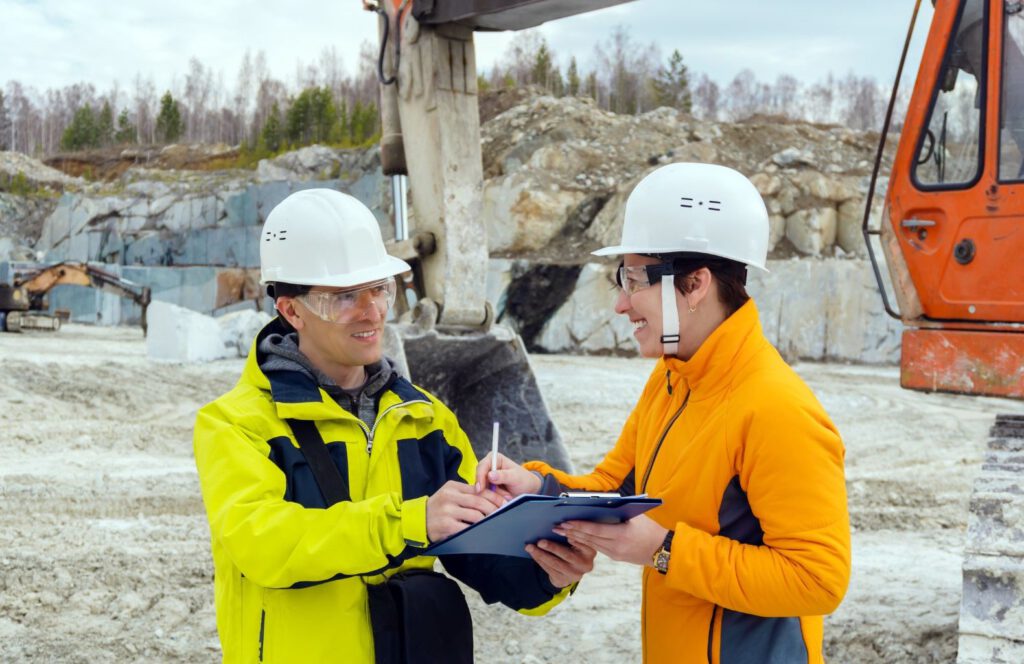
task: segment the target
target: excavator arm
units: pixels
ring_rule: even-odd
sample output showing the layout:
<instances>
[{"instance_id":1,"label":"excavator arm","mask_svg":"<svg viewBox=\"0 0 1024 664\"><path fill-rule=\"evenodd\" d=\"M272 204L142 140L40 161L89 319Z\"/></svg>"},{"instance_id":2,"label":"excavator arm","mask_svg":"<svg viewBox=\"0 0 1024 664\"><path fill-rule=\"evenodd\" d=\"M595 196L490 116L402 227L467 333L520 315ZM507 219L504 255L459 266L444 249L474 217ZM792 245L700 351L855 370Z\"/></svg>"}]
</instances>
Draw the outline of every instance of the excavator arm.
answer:
<instances>
[{"instance_id":1,"label":"excavator arm","mask_svg":"<svg viewBox=\"0 0 1024 664\"><path fill-rule=\"evenodd\" d=\"M486 299L488 244L482 216L483 177L474 36L476 30L522 30L551 20L628 2L623 0L365 0L364 6L380 14L381 149L383 174L393 177L396 244L391 250L412 263L414 276L407 293L416 304L397 328L411 378L450 404L479 453L486 453L494 420L502 422L502 450L514 458L541 458L566 469L571 464L539 390L521 339L509 329L493 325L493 307ZM405 218L406 177L413 211L411 222Z\"/></svg>"}]
</instances>

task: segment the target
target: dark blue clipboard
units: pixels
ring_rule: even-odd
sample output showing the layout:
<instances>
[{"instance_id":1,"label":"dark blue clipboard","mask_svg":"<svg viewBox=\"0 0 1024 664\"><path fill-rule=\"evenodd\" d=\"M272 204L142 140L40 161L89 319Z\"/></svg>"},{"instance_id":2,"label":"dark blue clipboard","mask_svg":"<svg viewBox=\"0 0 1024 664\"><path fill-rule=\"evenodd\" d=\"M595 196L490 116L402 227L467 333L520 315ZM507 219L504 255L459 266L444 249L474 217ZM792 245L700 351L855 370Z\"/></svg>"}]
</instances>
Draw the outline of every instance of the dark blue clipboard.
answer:
<instances>
[{"instance_id":1,"label":"dark blue clipboard","mask_svg":"<svg viewBox=\"0 0 1024 664\"><path fill-rule=\"evenodd\" d=\"M577 520L607 523L620 523L662 504L662 499L643 496L601 497L589 496L547 496L527 494L518 497L511 503L478 522L444 540L431 545L424 551L424 555L489 554L530 558L524 546L542 539L565 543L567 538L555 534L552 529L564 521Z\"/></svg>"}]
</instances>

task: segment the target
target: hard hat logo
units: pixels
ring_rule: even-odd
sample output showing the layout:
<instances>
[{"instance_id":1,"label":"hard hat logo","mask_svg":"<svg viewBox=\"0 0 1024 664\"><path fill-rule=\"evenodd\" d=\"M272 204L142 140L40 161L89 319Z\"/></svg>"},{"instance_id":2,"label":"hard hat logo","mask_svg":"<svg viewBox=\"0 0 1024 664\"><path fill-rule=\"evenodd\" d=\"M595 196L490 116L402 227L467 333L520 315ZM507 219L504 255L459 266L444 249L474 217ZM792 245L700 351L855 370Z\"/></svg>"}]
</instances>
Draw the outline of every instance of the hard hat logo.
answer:
<instances>
[{"instance_id":1,"label":"hard hat logo","mask_svg":"<svg viewBox=\"0 0 1024 664\"><path fill-rule=\"evenodd\" d=\"M412 269L405 262L387 254L376 218L368 208L352 196L330 189L308 189L291 194L272 210L264 226L260 244L261 268L261 283L282 282L299 285L347 288L383 280Z\"/></svg>"},{"instance_id":2,"label":"hard hat logo","mask_svg":"<svg viewBox=\"0 0 1024 664\"><path fill-rule=\"evenodd\" d=\"M664 166L653 171L639 182L627 200L620 244L595 251L595 255L698 253L731 259L765 271L769 234L768 213L763 200L756 188L746 177L733 169L713 164L678 163Z\"/></svg>"}]
</instances>

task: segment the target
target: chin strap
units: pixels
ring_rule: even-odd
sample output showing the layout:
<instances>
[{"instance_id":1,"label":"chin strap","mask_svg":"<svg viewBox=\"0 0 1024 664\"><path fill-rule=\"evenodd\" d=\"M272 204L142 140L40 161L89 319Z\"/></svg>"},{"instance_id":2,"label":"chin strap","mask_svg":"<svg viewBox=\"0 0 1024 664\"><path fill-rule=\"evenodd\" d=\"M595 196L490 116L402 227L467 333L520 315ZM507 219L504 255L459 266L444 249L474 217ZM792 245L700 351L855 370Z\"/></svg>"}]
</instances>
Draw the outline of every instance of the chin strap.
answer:
<instances>
[{"instance_id":1,"label":"chin strap","mask_svg":"<svg viewBox=\"0 0 1024 664\"><path fill-rule=\"evenodd\" d=\"M661 339L664 355L674 355L678 354L679 338L679 318L675 294L674 275L663 275L661 281L662 319L663 333Z\"/></svg>"}]
</instances>

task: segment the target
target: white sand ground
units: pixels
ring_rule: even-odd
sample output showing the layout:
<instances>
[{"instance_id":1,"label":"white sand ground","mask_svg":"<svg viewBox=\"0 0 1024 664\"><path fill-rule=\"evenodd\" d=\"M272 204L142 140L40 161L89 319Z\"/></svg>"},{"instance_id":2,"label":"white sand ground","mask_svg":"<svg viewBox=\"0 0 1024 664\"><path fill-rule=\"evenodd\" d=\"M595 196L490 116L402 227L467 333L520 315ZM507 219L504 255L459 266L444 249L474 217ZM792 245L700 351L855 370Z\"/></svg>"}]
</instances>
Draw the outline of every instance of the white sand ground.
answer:
<instances>
[{"instance_id":1,"label":"white sand ground","mask_svg":"<svg viewBox=\"0 0 1024 664\"><path fill-rule=\"evenodd\" d=\"M218 662L219 648L214 623L208 532L191 455L191 427L196 408L231 387L242 366L240 359L199 366L156 364L147 359L139 330L70 326L58 332L0 336L0 662ZM960 572L968 496L995 412L1021 412L1019 402L901 391L897 369L808 364L797 367L838 424L847 445L848 486L854 529L854 573L847 599L825 628L829 662L952 662L955 658ZM479 662L639 662L639 574L637 568L601 560L574 597L543 619L526 618L472 598ZM591 468L611 445L651 366L646 360L538 356L533 365L577 468Z\"/></svg>"}]
</instances>

